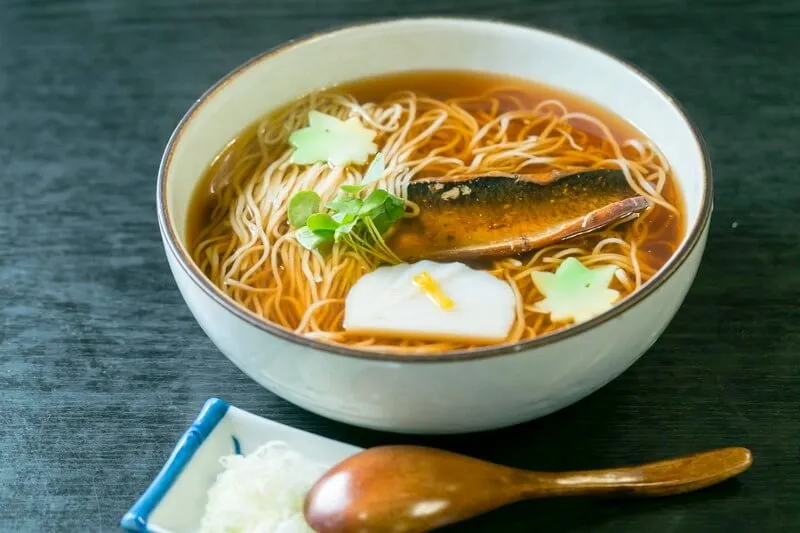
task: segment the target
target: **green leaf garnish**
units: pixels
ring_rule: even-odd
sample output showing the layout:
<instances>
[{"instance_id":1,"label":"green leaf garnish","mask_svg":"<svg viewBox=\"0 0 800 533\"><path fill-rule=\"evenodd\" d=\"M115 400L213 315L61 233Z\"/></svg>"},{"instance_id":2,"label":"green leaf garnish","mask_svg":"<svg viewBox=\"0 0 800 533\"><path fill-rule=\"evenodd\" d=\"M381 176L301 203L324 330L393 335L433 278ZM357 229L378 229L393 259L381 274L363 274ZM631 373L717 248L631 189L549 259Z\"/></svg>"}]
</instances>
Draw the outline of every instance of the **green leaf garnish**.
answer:
<instances>
[{"instance_id":1,"label":"green leaf garnish","mask_svg":"<svg viewBox=\"0 0 800 533\"><path fill-rule=\"evenodd\" d=\"M372 141L376 135L375 131L365 128L356 117L343 121L335 117L316 111L310 111L308 117L310 125L294 132L289 136L289 141L296 149L291 157L291 162L298 164L311 164L319 162L326 162L335 166L342 166L350 163L359 164L366 163L368 156L377 151L377 146Z\"/></svg>"},{"instance_id":2,"label":"green leaf garnish","mask_svg":"<svg viewBox=\"0 0 800 533\"><path fill-rule=\"evenodd\" d=\"M368 215L376 211L383 206L389 195L387 191L380 189L376 189L370 193L364 201L359 211L359 215Z\"/></svg>"},{"instance_id":3,"label":"green leaf garnish","mask_svg":"<svg viewBox=\"0 0 800 533\"><path fill-rule=\"evenodd\" d=\"M374 225L379 233L382 234L386 233L393 224L396 221L390 217L384 210L382 212L375 214L371 217L371 220Z\"/></svg>"},{"instance_id":4,"label":"green leaf garnish","mask_svg":"<svg viewBox=\"0 0 800 533\"><path fill-rule=\"evenodd\" d=\"M577 323L588 320L611 308L620 295L618 291L608 288L618 267L612 265L591 269L586 267L574 257L570 257L561 263L555 273L541 272L532 272L532 279L537 288L545 297L534 305L542 312L549 313L553 322L564 322L573 321Z\"/></svg>"},{"instance_id":5,"label":"green leaf garnish","mask_svg":"<svg viewBox=\"0 0 800 533\"><path fill-rule=\"evenodd\" d=\"M365 186L380 179L385 171L385 163L383 153L378 152L369 166L364 175L361 185Z\"/></svg>"},{"instance_id":6,"label":"green leaf garnish","mask_svg":"<svg viewBox=\"0 0 800 533\"><path fill-rule=\"evenodd\" d=\"M381 178L385 170L384 158L382 153L378 152L369 166L365 173L361 183L356 185L350 184L341 185L340 189L351 194L357 194L365 187L371 183L376 181Z\"/></svg>"},{"instance_id":7,"label":"green leaf garnish","mask_svg":"<svg viewBox=\"0 0 800 533\"><path fill-rule=\"evenodd\" d=\"M343 185L339 188L344 191L348 193L355 194L359 193L365 186L363 185L357 185L345 184L347 185Z\"/></svg>"},{"instance_id":8,"label":"green leaf garnish","mask_svg":"<svg viewBox=\"0 0 800 533\"><path fill-rule=\"evenodd\" d=\"M351 232L358 222L357 218L350 221L342 224L335 230L334 237L335 242L340 242L345 236Z\"/></svg>"},{"instance_id":9,"label":"green leaf garnish","mask_svg":"<svg viewBox=\"0 0 800 533\"><path fill-rule=\"evenodd\" d=\"M316 213L308 217L306 225L313 233L328 232L332 232L336 230L340 224L333 219L329 214L323 213Z\"/></svg>"},{"instance_id":10,"label":"green leaf garnish","mask_svg":"<svg viewBox=\"0 0 800 533\"><path fill-rule=\"evenodd\" d=\"M316 234L306 226L299 228L295 233L295 238L305 249L313 250L321 246L326 243L331 241L331 237Z\"/></svg>"},{"instance_id":11,"label":"green leaf garnish","mask_svg":"<svg viewBox=\"0 0 800 533\"><path fill-rule=\"evenodd\" d=\"M336 212L342 212L356 215L360 210L363 202L360 198L353 197L348 194L346 195L341 195L326 205L326 207Z\"/></svg>"},{"instance_id":12,"label":"green leaf garnish","mask_svg":"<svg viewBox=\"0 0 800 533\"><path fill-rule=\"evenodd\" d=\"M300 228L305 225L308 218L319 210L320 198L318 194L312 191L300 191L291 198L288 208L288 219L291 226L295 228Z\"/></svg>"},{"instance_id":13,"label":"green leaf garnish","mask_svg":"<svg viewBox=\"0 0 800 533\"><path fill-rule=\"evenodd\" d=\"M343 212L337 212L330 217L339 224L346 224L352 221L356 220L356 215L351 213Z\"/></svg>"},{"instance_id":14,"label":"green leaf garnish","mask_svg":"<svg viewBox=\"0 0 800 533\"><path fill-rule=\"evenodd\" d=\"M405 216L405 202L400 198L390 194L384 202L384 207L389 218L393 220L399 220Z\"/></svg>"},{"instance_id":15,"label":"green leaf garnish","mask_svg":"<svg viewBox=\"0 0 800 533\"><path fill-rule=\"evenodd\" d=\"M382 189L375 189L364 199L358 197L365 185L380 178L384 170L383 158L379 153L370 165L361 185L343 185L341 194L325 205L329 212L317 212L319 197L313 192L316 202L307 194L311 191L297 192L290 202L290 224L293 219L293 208L296 204L296 220L305 224L296 233L297 240L305 247L312 250L331 242L342 242L367 261L397 264L400 260L385 243L383 236L395 222L405 217L405 201ZM315 210L307 214L307 206L313 204Z\"/></svg>"}]
</instances>

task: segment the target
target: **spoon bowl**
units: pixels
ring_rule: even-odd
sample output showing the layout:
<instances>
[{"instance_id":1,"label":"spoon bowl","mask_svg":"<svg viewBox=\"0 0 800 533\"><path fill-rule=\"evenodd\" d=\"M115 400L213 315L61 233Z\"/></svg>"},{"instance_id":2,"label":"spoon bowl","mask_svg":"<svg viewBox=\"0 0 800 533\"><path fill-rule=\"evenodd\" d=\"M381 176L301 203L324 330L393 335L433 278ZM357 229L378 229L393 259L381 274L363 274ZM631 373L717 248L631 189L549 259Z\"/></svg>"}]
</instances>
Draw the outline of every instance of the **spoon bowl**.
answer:
<instances>
[{"instance_id":1,"label":"spoon bowl","mask_svg":"<svg viewBox=\"0 0 800 533\"><path fill-rule=\"evenodd\" d=\"M744 448L725 448L638 466L566 473L534 472L510 468L442 450L409 446L387 446L369 449L352 456L329 470L310 490L305 501L304 514L310 526L319 533L382 533L386 532L421 533L469 518L516 501L545 497L601 495L666 496L697 490L726 480L746 470L753 463L750 451Z\"/></svg>"}]
</instances>

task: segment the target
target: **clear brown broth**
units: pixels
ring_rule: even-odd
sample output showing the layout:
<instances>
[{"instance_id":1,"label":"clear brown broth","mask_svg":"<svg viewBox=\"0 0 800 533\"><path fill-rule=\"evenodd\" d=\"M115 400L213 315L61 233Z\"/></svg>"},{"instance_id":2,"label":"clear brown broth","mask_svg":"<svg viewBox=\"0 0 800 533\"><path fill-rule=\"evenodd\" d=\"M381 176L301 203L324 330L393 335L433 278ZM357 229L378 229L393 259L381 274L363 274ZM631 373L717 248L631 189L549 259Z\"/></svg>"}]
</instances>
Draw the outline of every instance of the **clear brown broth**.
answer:
<instances>
[{"instance_id":1,"label":"clear brown broth","mask_svg":"<svg viewBox=\"0 0 800 533\"><path fill-rule=\"evenodd\" d=\"M335 89L353 95L359 102L380 101L399 91L414 91L438 99L476 97L498 87L509 88L519 92L518 102L515 106L510 100L502 100L501 112L533 107L539 102L554 98L560 100L570 112L582 112L598 118L606 125L617 139L646 139L645 135L624 119L595 103L577 95L529 80L482 72L448 71L414 71L363 79L338 85ZM209 215L217 203L212 184L225 155L231 151L242 147L236 144L252 138L258 123L265 117L260 117L233 139L209 166L194 192L190 205L187 228L187 240L192 250L196 246L198 233L209 221ZM665 209L657 206L647 221L651 235L658 235L653 239L646 239L640 246L638 258L654 268L660 268L671 257L684 235L684 220ZM684 213L683 204L674 176L669 173L662 195L664 199ZM589 143L602 144L600 133L594 126L581 124L579 128L589 136ZM463 106L470 112L478 113L486 108L476 102ZM582 239L577 237L574 241L577 246L581 246Z\"/></svg>"}]
</instances>

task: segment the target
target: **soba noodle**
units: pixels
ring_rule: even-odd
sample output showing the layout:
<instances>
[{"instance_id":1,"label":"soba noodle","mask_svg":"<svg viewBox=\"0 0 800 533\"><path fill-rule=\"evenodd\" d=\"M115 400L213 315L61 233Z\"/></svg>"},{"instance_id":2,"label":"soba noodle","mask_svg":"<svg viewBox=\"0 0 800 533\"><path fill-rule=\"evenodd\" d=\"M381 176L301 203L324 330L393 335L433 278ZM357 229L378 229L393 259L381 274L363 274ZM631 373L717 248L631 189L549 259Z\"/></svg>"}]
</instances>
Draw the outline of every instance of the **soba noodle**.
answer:
<instances>
[{"instance_id":1,"label":"soba noodle","mask_svg":"<svg viewBox=\"0 0 800 533\"><path fill-rule=\"evenodd\" d=\"M290 133L306 125L308 111L314 109L342 119L357 116L365 126L378 132L375 141L386 160L386 172L379 185L406 200L408 184L415 178L492 171L549 174L553 172L600 168L620 168L634 192L649 199L652 206L633 221L623 221L585 236L543 248L531 254L486 262L483 268L511 285L517 299L515 323L506 342L535 338L565 325L553 323L533 305L542 298L531 280L532 271L554 271L566 257L577 257L585 266L612 265L619 267L612 286L626 296L645 283L674 251L677 243L669 228L678 224L680 214L675 202L668 163L651 142L643 138L617 139L598 117L572 110L555 98L530 106L519 88L497 88L477 96L441 100L413 91L398 92L378 102L362 102L346 92L333 91L310 96L260 121L257 126L229 144L211 167L211 200L202 223L192 241L192 256L204 273L231 298L264 319L302 335L355 348L396 353L435 353L472 347L466 344L400 339L380 339L346 334L342 326L345 296L357 279L378 266L338 242L328 254L307 250L297 243L287 222L287 206L292 195L301 190L314 190L325 202L334 198L340 185L360 183L365 168L290 164L291 147L286 143Z\"/></svg>"}]
</instances>

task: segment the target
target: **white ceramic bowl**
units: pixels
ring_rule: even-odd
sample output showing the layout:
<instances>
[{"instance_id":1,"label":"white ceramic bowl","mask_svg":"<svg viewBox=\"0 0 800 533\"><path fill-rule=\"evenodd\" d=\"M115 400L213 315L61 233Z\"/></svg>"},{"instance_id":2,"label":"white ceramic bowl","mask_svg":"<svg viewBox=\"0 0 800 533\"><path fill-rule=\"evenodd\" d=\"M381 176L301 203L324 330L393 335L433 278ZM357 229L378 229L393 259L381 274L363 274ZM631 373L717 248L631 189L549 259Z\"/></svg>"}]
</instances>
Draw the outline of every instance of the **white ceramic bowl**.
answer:
<instances>
[{"instance_id":1,"label":"white ceramic bowl","mask_svg":"<svg viewBox=\"0 0 800 533\"><path fill-rule=\"evenodd\" d=\"M169 263L183 297L204 331L230 360L260 384L289 401L321 415L364 427L415 433L451 433L490 429L523 422L552 412L585 397L623 372L654 343L679 307L695 275L704 249L712 206L712 182L709 162L698 133L675 101L647 77L635 69L587 45L548 32L496 22L437 18L400 20L353 26L299 40L257 57L226 76L197 101L178 126L168 144L158 176L158 217ZM677 253L648 284L607 313L583 324L516 345L434 356L391 356L335 347L299 337L263 321L240 307L211 284L191 261L185 243L187 212L192 192L207 165L226 143L258 117L315 89L382 73L424 69L469 69L501 73L536 80L589 98L630 121L659 146L674 168L683 193L688 220L686 236Z\"/></svg>"}]
</instances>

